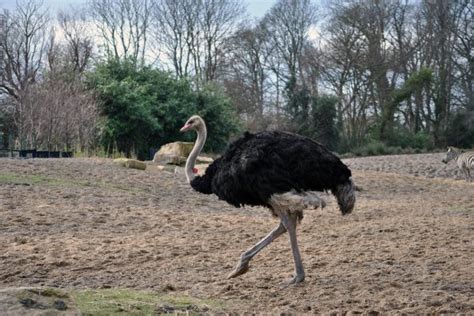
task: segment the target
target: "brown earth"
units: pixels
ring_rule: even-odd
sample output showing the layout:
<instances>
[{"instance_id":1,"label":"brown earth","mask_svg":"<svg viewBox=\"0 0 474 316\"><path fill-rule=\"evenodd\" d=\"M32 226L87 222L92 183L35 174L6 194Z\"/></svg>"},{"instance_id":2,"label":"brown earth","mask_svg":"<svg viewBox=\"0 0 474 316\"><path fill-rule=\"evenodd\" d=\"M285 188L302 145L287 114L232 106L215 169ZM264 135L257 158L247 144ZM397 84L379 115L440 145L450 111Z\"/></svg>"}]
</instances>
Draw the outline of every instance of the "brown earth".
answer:
<instances>
[{"instance_id":1,"label":"brown earth","mask_svg":"<svg viewBox=\"0 0 474 316\"><path fill-rule=\"evenodd\" d=\"M304 284L283 288L279 285L293 272L293 263L287 236L281 237L255 257L247 274L235 279L226 279L242 252L265 236L278 222L263 208L234 208L214 197L193 192L182 175L158 169L151 165L144 171L123 168L106 159L58 159L0 160L0 288L45 286L63 288L124 288L141 289L224 301L224 312L251 312L272 314L286 312L298 314L358 312L368 314L377 312L414 313L474 313L474 184L460 180L455 166L440 163L443 154L430 154L347 159L346 163L352 168L355 182L361 188L353 215L341 217L333 197L323 194L329 205L323 210L307 211L298 231L306 278Z\"/></svg>"}]
</instances>

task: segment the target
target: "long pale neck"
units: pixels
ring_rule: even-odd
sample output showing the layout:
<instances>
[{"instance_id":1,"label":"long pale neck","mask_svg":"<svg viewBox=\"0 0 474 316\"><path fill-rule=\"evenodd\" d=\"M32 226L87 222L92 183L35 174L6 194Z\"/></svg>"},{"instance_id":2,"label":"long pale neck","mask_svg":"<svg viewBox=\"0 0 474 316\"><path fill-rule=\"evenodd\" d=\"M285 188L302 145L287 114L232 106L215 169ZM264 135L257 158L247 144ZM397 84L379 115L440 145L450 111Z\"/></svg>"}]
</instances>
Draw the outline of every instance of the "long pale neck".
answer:
<instances>
[{"instance_id":1,"label":"long pale neck","mask_svg":"<svg viewBox=\"0 0 474 316\"><path fill-rule=\"evenodd\" d=\"M186 176L188 183L189 183L194 179L195 175L193 171L194 165L195 167L196 160L198 156L201 152L204 145L206 141L207 135L207 130L205 124L201 124L199 129L197 129L197 138L194 146L186 162L185 168Z\"/></svg>"}]
</instances>

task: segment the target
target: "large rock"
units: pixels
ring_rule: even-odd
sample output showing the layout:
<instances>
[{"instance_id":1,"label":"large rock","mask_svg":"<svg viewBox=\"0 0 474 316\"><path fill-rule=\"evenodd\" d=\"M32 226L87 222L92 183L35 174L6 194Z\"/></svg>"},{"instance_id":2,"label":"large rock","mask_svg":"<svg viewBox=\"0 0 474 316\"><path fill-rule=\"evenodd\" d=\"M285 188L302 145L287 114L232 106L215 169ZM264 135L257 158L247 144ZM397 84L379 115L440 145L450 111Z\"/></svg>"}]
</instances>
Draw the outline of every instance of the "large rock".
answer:
<instances>
[{"instance_id":1,"label":"large rock","mask_svg":"<svg viewBox=\"0 0 474 316\"><path fill-rule=\"evenodd\" d=\"M134 159L122 158L121 158L114 159L114 162L117 163L122 166L128 168L143 170L145 170L147 166L145 165L147 164L142 161L136 160Z\"/></svg>"},{"instance_id":2,"label":"large rock","mask_svg":"<svg viewBox=\"0 0 474 316\"><path fill-rule=\"evenodd\" d=\"M153 162L161 164L172 164L179 165L184 164L194 145L192 142L172 142L174 143L169 143L162 146L158 152L154 155Z\"/></svg>"}]
</instances>

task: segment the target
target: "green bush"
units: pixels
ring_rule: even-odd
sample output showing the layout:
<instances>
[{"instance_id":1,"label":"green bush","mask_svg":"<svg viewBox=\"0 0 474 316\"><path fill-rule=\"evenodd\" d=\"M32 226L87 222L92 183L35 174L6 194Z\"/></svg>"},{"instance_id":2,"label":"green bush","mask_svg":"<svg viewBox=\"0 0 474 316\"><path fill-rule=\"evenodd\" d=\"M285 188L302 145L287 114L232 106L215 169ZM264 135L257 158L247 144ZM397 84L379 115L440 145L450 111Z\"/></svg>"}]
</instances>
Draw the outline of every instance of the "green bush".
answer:
<instances>
[{"instance_id":1,"label":"green bush","mask_svg":"<svg viewBox=\"0 0 474 316\"><path fill-rule=\"evenodd\" d=\"M288 98L285 110L292 123L289 129L299 134L304 135L316 140L326 146L331 150L336 150L339 146L339 135L336 126L336 111L337 97L326 95L317 96L311 95L310 91L305 87L296 88L294 85L292 90L290 81L287 88Z\"/></svg>"},{"instance_id":2,"label":"green bush","mask_svg":"<svg viewBox=\"0 0 474 316\"><path fill-rule=\"evenodd\" d=\"M398 146L402 148L423 149L431 150L434 149L434 141L432 136L425 132L419 132L414 134L403 128L398 128L393 131L389 141L387 142L391 146Z\"/></svg>"},{"instance_id":3,"label":"green bush","mask_svg":"<svg viewBox=\"0 0 474 316\"><path fill-rule=\"evenodd\" d=\"M352 152L357 156L366 156L387 155L399 154L403 153L403 149L399 146L388 146L382 142L378 141L372 141L365 145L357 148L354 148Z\"/></svg>"},{"instance_id":4,"label":"green bush","mask_svg":"<svg viewBox=\"0 0 474 316\"><path fill-rule=\"evenodd\" d=\"M419 132L414 134L402 126L397 127L392 129L390 135L387 140L383 142L379 140L380 138L379 129L377 124L373 124L368 129L365 144L358 147L351 146L349 141L345 140L342 140L341 144L346 144L345 150L350 151L357 155L378 155L399 154L420 153L430 151L434 149L434 141L432 135L425 132Z\"/></svg>"},{"instance_id":5,"label":"green bush","mask_svg":"<svg viewBox=\"0 0 474 316\"><path fill-rule=\"evenodd\" d=\"M406 154L410 154L425 153L429 151L427 148L419 147L414 147L406 146L408 147L396 146L389 146L382 142L378 141L371 141L363 146L352 148L350 154L344 154L343 157L358 156L366 156L387 155Z\"/></svg>"},{"instance_id":6,"label":"green bush","mask_svg":"<svg viewBox=\"0 0 474 316\"><path fill-rule=\"evenodd\" d=\"M309 136L320 142L326 146L331 150L337 150L339 143L339 136L336 127L336 110L337 98L332 96L320 96L312 98L311 111L311 122L308 127L307 134Z\"/></svg>"},{"instance_id":7,"label":"green bush","mask_svg":"<svg viewBox=\"0 0 474 316\"><path fill-rule=\"evenodd\" d=\"M463 148L470 148L474 146L474 111L468 111L467 109L463 109L456 112L450 117L450 121L446 133L447 143L452 146Z\"/></svg>"},{"instance_id":8,"label":"green bush","mask_svg":"<svg viewBox=\"0 0 474 316\"><path fill-rule=\"evenodd\" d=\"M94 72L90 73L88 77L88 86L96 92L101 104L101 114L103 118L101 125L101 144L107 151L109 155L119 151L129 157L135 154L140 159L146 159L151 157L150 149L155 149L166 143L182 139L191 140L195 135L184 135L178 130L192 114L201 114L208 125L209 138L206 149L218 151L222 149L231 133L237 131L237 124L231 112L231 105L229 100L212 87L206 87L199 92L193 92L190 83L185 80L176 80L168 73L148 67L136 68L134 62L111 60L97 66Z\"/></svg>"},{"instance_id":9,"label":"green bush","mask_svg":"<svg viewBox=\"0 0 474 316\"><path fill-rule=\"evenodd\" d=\"M208 131L208 141L207 139L205 150L216 153L225 149L228 143L229 135L239 133L240 127L236 119L237 115L233 111L230 99L225 96L222 91L215 86L209 85L201 89L196 95L196 99L194 103L195 107L193 114L198 114L205 120ZM191 135L187 133L187 137L195 138L195 135Z\"/></svg>"}]
</instances>

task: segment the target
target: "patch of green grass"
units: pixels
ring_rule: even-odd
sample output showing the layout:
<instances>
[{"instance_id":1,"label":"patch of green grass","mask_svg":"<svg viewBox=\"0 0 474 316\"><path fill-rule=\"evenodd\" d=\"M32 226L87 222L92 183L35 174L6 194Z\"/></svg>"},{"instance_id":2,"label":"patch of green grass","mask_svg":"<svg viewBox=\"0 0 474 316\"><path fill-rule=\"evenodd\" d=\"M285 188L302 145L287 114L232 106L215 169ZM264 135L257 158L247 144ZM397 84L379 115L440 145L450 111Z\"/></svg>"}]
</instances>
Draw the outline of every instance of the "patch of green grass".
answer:
<instances>
[{"instance_id":1,"label":"patch of green grass","mask_svg":"<svg viewBox=\"0 0 474 316\"><path fill-rule=\"evenodd\" d=\"M58 289L52 288L33 288L31 289L27 289L21 290L16 294L17 298L21 299L30 298L35 295L52 298L69 298L68 294Z\"/></svg>"},{"instance_id":2,"label":"patch of green grass","mask_svg":"<svg viewBox=\"0 0 474 316\"><path fill-rule=\"evenodd\" d=\"M222 310L224 306L222 302L213 300L205 300L184 296L175 296L167 294L163 295L145 291L139 291L127 289L106 289L104 290L76 290L71 293L72 298L80 311L84 315L154 315L161 313L169 312L173 314L180 312L188 314L201 314L210 309L217 310Z\"/></svg>"},{"instance_id":3,"label":"patch of green grass","mask_svg":"<svg viewBox=\"0 0 474 316\"><path fill-rule=\"evenodd\" d=\"M10 173L0 172L0 183L5 183L21 185L36 185L38 184L54 186L71 187L94 187L103 188L111 190L116 190L140 193L144 191L137 188L131 187L122 186L106 182L92 182L84 180L79 180L61 179L49 177L38 175L21 175Z\"/></svg>"},{"instance_id":4,"label":"patch of green grass","mask_svg":"<svg viewBox=\"0 0 474 316\"><path fill-rule=\"evenodd\" d=\"M63 306L67 308L72 307L70 303L70 298L68 294L62 290L53 288L32 288L30 289L24 289L20 290L16 293L16 297L19 303L26 306L28 308L50 309L54 310L58 308L55 305L62 301Z\"/></svg>"},{"instance_id":5,"label":"patch of green grass","mask_svg":"<svg viewBox=\"0 0 474 316\"><path fill-rule=\"evenodd\" d=\"M28 291L35 294L47 297L63 298L67 298L69 297L67 293L66 293L61 290L53 288L44 288L40 289L29 289Z\"/></svg>"},{"instance_id":6,"label":"patch of green grass","mask_svg":"<svg viewBox=\"0 0 474 316\"><path fill-rule=\"evenodd\" d=\"M42 177L33 175L25 176L23 176L11 173L0 173L0 183L24 184L28 184L30 185L39 183L43 181Z\"/></svg>"}]
</instances>

